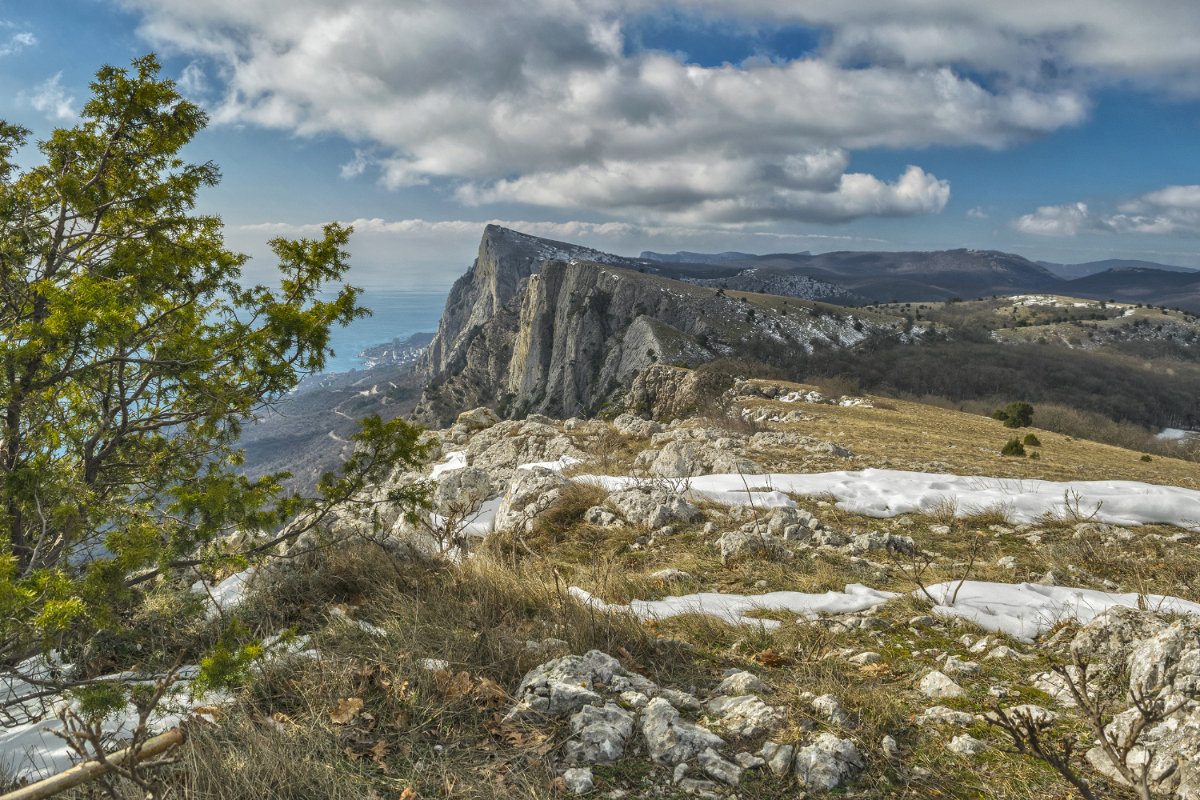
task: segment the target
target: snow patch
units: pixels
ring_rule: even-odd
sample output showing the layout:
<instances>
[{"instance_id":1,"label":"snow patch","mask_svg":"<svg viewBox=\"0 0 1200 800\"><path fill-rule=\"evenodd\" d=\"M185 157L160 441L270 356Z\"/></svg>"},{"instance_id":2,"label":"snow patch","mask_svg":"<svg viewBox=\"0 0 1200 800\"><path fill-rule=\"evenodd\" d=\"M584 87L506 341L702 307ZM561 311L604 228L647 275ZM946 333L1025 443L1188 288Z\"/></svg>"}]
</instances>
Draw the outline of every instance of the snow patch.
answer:
<instances>
[{"instance_id":1,"label":"snow patch","mask_svg":"<svg viewBox=\"0 0 1200 800\"><path fill-rule=\"evenodd\" d=\"M723 594L710 592L668 597L657 601L632 600L628 605L609 604L578 587L570 587L569 593L582 602L601 611L617 613L631 613L641 619L663 619L684 614L702 614L715 617L731 624L755 624L776 628L780 623L774 620L753 618L745 615L755 611L784 610L809 618L822 614L854 613L878 606L900 595L890 592L875 590L860 584L850 584L841 592L831 591L821 594L781 591L755 595Z\"/></svg>"},{"instance_id":2,"label":"snow patch","mask_svg":"<svg viewBox=\"0 0 1200 800\"><path fill-rule=\"evenodd\" d=\"M937 474L880 469L809 474L778 473L759 475L716 474L689 478L691 495L730 505L754 505L758 507L793 507L797 505L787 494L836 497L838 508L882 519L915 512L927 512L953 501L960 517L990 509L1001 509L1012 523L1034 522L1046 517L1077 518L1125 526L1164 524L1200 531L1200 491L1131 481L1054 481ZM590 475L575 477L616 491L636 483L636 478Z\"/></svg>"}]
</instances>

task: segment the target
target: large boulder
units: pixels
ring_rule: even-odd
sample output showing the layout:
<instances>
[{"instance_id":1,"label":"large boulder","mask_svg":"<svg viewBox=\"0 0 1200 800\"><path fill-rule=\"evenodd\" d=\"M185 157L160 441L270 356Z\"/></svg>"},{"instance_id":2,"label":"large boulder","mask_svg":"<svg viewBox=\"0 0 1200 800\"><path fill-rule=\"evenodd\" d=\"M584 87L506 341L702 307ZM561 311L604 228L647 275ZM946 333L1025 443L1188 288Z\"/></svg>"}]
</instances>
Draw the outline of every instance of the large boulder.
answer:
<instances>
[{"instance_id":1,"label":"large boulder","mask_svg":"<svg viewBox=\"0 0 1200 800\"><path fill-rule=\"evenodd\" d=\"M494 530L501 531L516 527L525 532L531 531L534 518L554 504L571 482L556 471L540 467L518 472L501 502L495 518Z\"/></svg>"},{"instance_id":2,"label":"large boulder","mask_svg":"<svg viewBox=\"0 0 1200 800\"><path fill-rule=\"evenodd\" d=\"M548 420L544 422L533 419L522 421L505 421L479 432L472 437L466 448L467 464L487 470L499 486L506 485L518 467L527 464L554 462L566 458L583 460L587 455L574 445L570 438Z\"/></svg>"}]
</instances>

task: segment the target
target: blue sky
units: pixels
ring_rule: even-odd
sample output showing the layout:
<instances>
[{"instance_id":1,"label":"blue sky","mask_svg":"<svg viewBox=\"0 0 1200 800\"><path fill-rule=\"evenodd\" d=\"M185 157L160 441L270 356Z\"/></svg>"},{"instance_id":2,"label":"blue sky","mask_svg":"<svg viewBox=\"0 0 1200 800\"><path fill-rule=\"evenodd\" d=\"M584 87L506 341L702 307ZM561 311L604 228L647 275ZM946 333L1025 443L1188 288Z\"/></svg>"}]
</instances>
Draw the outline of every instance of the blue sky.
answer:
<instances>
[{"instance_id":1,"label":"blue sky","mask_svg":"<svg viewBox=\"0 0 1200 800\"><path fill-rule=\"evenodd\" d=\"M0 116L41 133L76 122L93 71L155 51L188 97L209 109L211 125L189 148L190 157L220 163L224 183L203 197L204 210L224 217L230 244L257 257L251 271L268 268L264 243L273 235L307 235L327 220L356 221L353 280L365 286L444 289L470 264L483 223L493 221L615 252L692 250L1001 249L1044 260L1075 262L1120 257L1200 267L1200 49L1200 18L1191 2L888 0L682 0L672 3L588 0L467 1L315 0L57 0L37 4L0 1Z\"/></svg>"}]
</instances>

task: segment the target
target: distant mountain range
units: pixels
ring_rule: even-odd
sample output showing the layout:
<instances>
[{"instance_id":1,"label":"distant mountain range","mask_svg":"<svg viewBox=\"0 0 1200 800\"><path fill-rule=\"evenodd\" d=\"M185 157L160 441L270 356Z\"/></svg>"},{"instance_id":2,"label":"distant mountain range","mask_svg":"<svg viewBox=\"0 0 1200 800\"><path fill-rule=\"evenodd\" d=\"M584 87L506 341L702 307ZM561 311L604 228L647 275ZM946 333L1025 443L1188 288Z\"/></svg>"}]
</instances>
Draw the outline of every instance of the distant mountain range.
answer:
<instances>
[{"instance_id":1,"label":"distant mountain range","mask_svg":"<svg viewBox=\"0 0 1200 800\"><path fill-rule=\"evenodd\" d=\"M1074 264L1061 264L1052 262L1038 261L1037 263L1064 279L1074 279L1088 276L1114 269L1134 268L1141 269L1148 269L1172 272L1195 273L1196 269L1147 261L1127 259L1108 259L1104 260Z\"/></svg>"},{"instance_id":2,"label":"distant mountain range","mask_svg":"<svg viewBox=\"0 0 1200 800\"><path fill-rule=\"evenodd\" d=\"M1200 271L1169 265L1117 259L1070 265L1038 263L1015 254L986 250L959 249L921 252L843 251L820 254L784 253L726 259L732 254L676 253L670 259L689 257L694 260L648 261L641 268L666 277L734 289L805 297L852 305L868 302L925 301L1032 293L1042 293L1167 306L1200 312ZM821 284L795 283L805 294L790 295L788 277L804 276Z\"/></svg>"},{"instance_id":3,"label":"distant mountain range","mask_svg":"<svg viewBox=\"0 0 1200 800\"><path fill-rule=\"evenodd\" d=\"M668 263L712 264L754 258L753 254L730 251L714 254L709 254L686 251L679 251L673 254L658 253L653 251L643 251L639 257L643 259Z\"/></svg>"}]
</instances>

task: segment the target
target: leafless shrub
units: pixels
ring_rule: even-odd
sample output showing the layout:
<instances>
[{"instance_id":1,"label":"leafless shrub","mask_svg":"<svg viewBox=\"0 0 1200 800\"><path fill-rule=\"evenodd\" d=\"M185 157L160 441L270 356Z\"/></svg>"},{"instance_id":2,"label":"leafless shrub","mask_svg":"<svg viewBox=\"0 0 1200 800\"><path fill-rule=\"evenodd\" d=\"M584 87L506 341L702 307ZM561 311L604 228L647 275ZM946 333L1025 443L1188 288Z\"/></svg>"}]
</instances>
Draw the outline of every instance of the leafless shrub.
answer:
<instances>
[{"instance_id":1,"label":"leafless shrub","mask_svg":"<svg viewBox=\"0 0 1200 800\"><path fill-rule=\"evenodd\" d=\"M1181 698L1171 702L1160 697L1146 697L1135 684L1129 682L1128 669L1124 664L1104 676L1113 685L1125 687L1125 691L1113 691L1097 684L1093 676L1106 674L1085 662L1079 653L1072 653L1072 665L1056 663L1050 668L1060 679L1074 701L1093 740L1122 781L1141 800L1153 800L1151 769L1155 759L1155 749L1143 735L1182 708L1187 700ZM1034 756L1052 767L1088 800L1100 800L1101 795L1082 776L1075 758L1079 742L1076 736L1057 727L1045 718L1037 718L1028 707L1020 711L1002 710L997 706L987 718L989 723L1007 733L1017 752ZM1133 714L1127 725L1112 726L1116 715L1113 710L1122 696L1128 696ZM1136 751L1144 751L1137 758L1130 758Z\"/></svg>"}]
</instances>

